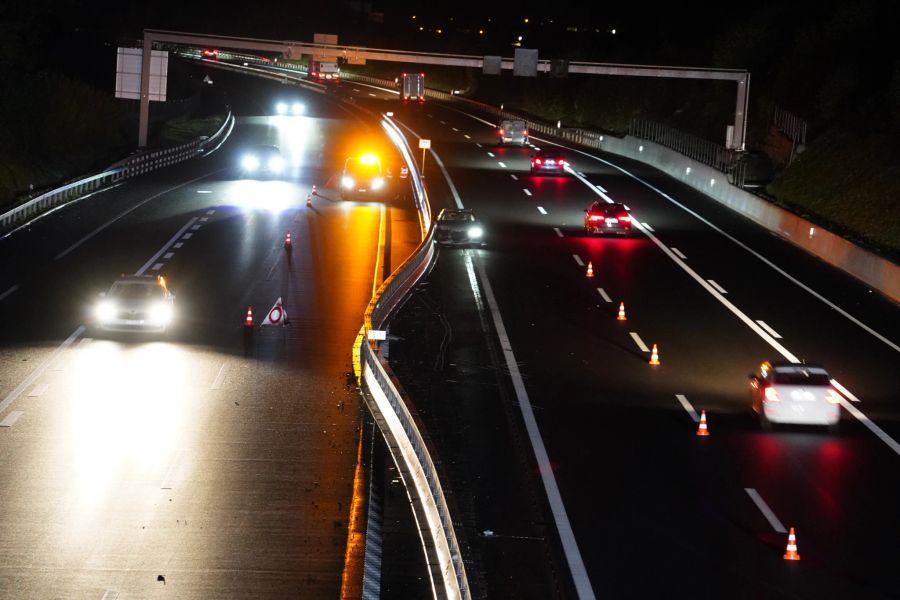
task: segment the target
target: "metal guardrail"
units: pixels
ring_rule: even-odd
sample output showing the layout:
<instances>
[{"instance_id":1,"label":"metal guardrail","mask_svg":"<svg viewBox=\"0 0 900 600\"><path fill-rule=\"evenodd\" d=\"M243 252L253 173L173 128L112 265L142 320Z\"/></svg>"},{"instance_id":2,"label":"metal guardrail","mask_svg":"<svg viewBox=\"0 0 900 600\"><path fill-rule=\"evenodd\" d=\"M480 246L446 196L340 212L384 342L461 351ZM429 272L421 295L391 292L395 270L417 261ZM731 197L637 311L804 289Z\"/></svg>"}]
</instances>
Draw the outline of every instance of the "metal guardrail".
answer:
<instances>
[{"instance_id":1,"label":"metal guardrail","mask_svg":"<svg viewBox=\"0 0 900 600\"><path fill-rule=\"evenodd\" d=\"M710 141L666 125L648 120L636 118L632 120L630 130L632 136L651 141L669 148L692 159L712 167L724 173L730 172L739 161L740 153Z\"/></svg>"},{"instance_id":2,"label":"metal guardrail","mask_svg":"<svg viewBox=\"0 0 900 600\"><path fill-rule=\"evenodd\" d=\"M187 160L205 152L207 145L216 142L233 127L234 117L230 111L219 130L210 137L205 136L180 145L153 151L142 152L117 162L103 172L83 178L41 194L0 215L0 232L7 232L64 204L101 190L127 179Z\"/></svg>"}]
</instances>

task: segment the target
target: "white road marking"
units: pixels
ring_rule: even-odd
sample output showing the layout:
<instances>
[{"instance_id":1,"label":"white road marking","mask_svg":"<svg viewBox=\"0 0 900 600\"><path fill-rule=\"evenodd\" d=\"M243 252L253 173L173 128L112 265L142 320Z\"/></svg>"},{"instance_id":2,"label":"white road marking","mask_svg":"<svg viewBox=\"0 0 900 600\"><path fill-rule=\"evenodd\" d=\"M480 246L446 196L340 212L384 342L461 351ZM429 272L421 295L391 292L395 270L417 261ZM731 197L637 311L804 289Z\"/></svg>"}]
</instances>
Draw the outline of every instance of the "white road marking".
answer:
<instances>
[{"instance_id":1,"label":"white road marking","mask_svg":"<svg viewBox=\"0 0 900 600\"><path fill-rule=\"evenodd\" d=\"M676 248L672 247L671 249L673 253L683 260L687 260L687 257L680 251Z\"/></svg>"},{"instance_id":2,"label":"white road marking","mask_svg":"<svg viewBox=\"0 0 900 600\"><path fill-rule=\"evenodd\" d=\"M0 413L6 410L13 401L17 398L39 378L55 359L79 337L87 328L82 325L77 328L73 333L54 350L48 358L44 361L21 383L0 402Z\"/></svg>"},{"instance_id":3,"label":"white road marking","mask_svg":"<svg viewBox=\"0 0 900 600\"><path fill-rule=\"evenodd\" d=\"M430 118L433 118L433 115L432 114L428 114L426 115Z\"/></svg>"},{"instance_id":4,"label":"white road marking","mask_svg":"<svg viewBox=\"0 0 900 600\"><path fill-rule=\"evenodd\" d=\"M471 139L471 138L468 134L464 134L464 137L467 139Z\"/></svg>"},{"instance_id":5,"label":"white road marking","mask_svg":"<svg viewBox=\"0 0 900 600\"><path fill-rule=\"evenodd\" d=\"M681 394L676 394L676 397L683 407L688 413L691 417L694 422L699 422L700 418L695 409L688 400L685 395Z\"/></svg>"},{"instance_id":6,"label":"white road marking","mask_svg":"<svg viewBox=\"0 0 900 600\"><path fill-rule=\"evenodd\" d=\"M753 488L745 488L745 492L749 495L751 499L769 523L775 532L782 533L787 533L787 530L757 491Z\"/></svg>"},{"instance_id":7,"label":"white road marking","mask_svg":"<svg viewBox=\"0 0 900 600\"><path fill-rule=\"evenodd\" d=\"M117 590L107 589L104 594L101 600L118 600L119 593Z\"/></svg>"},{"instance_id":8,"label":"white road marking","mask_svg":"<svg viewBox=\"0 0 900 600\"><path fill-rule=\"evenodd\" d=\"M495 157L495 156L492 152L488 151L487 153L489 157Z\"/></svg>"},{"instance_id":9,"label":"white road marking","mask_svg":"<svg viewBox=\"0 0 900 600\"><path fill-rule=\"evenodd\" d=\"M655 230L648 224L649 223L644 222L641 224L647 229L652 232Z\"/></svg>"},{"instance_id":10,"label":"white road marking","mask_svg":"<svg viewBox=\"0 0 900 600\"><path fill-rule=\"evenodd\" d=\"M439 123L443 125L446 125L446 122L442 120L440 120Z\"/></svg>"},{"instance_id":11,"label":"white road marking","mask_svg":"<svg viewBox=\"0 0 900 600\"><path fill-rule=\"evenodd\" d=\"M727 291L723 288L717 283L714 280L710 279L708 280L707 280L710 285L716 289L719 293L724 294L722 295L727 294Z\"/></svg>"},{"instance_id":12,"label":"white road marking","mask_svg":"<svg viewBox=\"0 0 900 600\"><path fill-rule=\"evenodd\" d=\"M198 217L194 217L184 226L153 256L134 274L139 275L143 275L146 270L164 253L168 250L171 245L174 244L179 237L183 239L188 239L193 235L190 233L184 233L188 228L192 226Z\"/></svg>"},{"instance_id":13,"label":"white road marking","mask_svg":"<svg viewBox=\"0 0 900 600\"><path fill-rule=\"evenodd\" d=\"M530 442L532 446L543 484L568 565L580 600L593 600L595 596L570 522L553 472L553 468L540 433L529 398L490 284L484 272L478 267L478 272L504 356ZM470 256L466 254L466 260L477 304L481 307L480 296Z\"/></svg>"},{"instance_id":14,"label":"white road marking","mask_svg":"<svg viewBox=\"0 0 900 600\"><path fill-rule=\"evenodd\" d=\"M505 163L498 161L499 166L502 168L506 168L506 167Z\"/></svg>"},{"instance_id":15,"label":"white road marking","mask_svg":"<svg viewBox=\"0 0 900 600\"><path fill-rule=\"evenodd\" d=\"M209 209L211 210L207 210L206 213L208 215L212 215L216 212L215 211L214 209Z\"/></svg>"},{"instance_id":16,"label":"white road marking","mask_svg":"<svg viewBox=\"0 0 900 600\"><path fill-rule=\"evenodd\" d=\"M173 457L164 479L159 489L172 489L173 485L173 481L176 470L181 464L185 452L182 448Z\"/></svg>"},{"instance_id":17,"label":"white road marking","mask_svg":"<svg viewBox=\"0 0 900 600\"><path fill-rule=\"evenodd\" d=\"M176 253L172 252L168 252L162 257L166 260L171 259L174 255Z\"/></svg>"},{"instance_id":18,"label":"white road marking","mask_svg":"<svg viewBox=\"0 0 900 600\"><path fill-rule=\"evenodd\" d=\"M164 263L155 263L151 268L151 270L156 271L160 270L162 268L163 264Z\"/></svg>"},{"instance_id":19,"label":"white road marking","mask_svg":"<svg viewBox=\"0 0 900 600\"><path fill-rule=\"evenodd\" d=\"M478 143L476 143L476 146L479 148L483 148L482 144Z\"/></svg>"},{"instance_id":20,"label":"white road marking","mask_svg":"<svg viewBox=\"0 0 900 600\"><path fill-rule=\"evenodd\" d=\"M197 193L200 194L210 194L213 192L210 190L197 190Z\"/></svg>"},{"instance_id":21,"label":"white road marking","mask_svg":"<svg viewBox=\"0 0 900 600\"><path fill-rule=\"evenodd\" d=\"M457 132L459 131L459 129L454 127L451 127L452 131Z\"/></svg>"},{"instance_id":22,"label":"white road marking","mask_svg":"<svg viewBox=\"0 0 900 600\"><path fill-rule=\"evenodd\" d=\"M192 232L193 231L196 231L200 229L202 226L198 224L196 224L191 227Z\"/></svg>"},{"instance_id":23,"label":"white road marking","mask_svg":"<svg viewBox=\"0 0 900 600\"><path fill-rule=\"evenodd\" d=\"M226 372L226 363L222 363L215 379L212 384L211 389L220 389L222 386L225 378Z\"/></svg>"},{"instance_id":24,"label":"white road marking","mask_svg":"<svg viewBox=\"0 0 900 600\"><path fill-rule=\"evenodd\" d=\"M631 337L642 352L649 352L650 350L636 332L629 332Z\"/></svg>"},{"instance_id":25,"label":"white road marking","mask_svg":"<svg viewBox=\"0 0 900 600\"><path fill-rule=\"evenodd\" d=\"M768 325L768 324L761 320L756 320L756 322L774 338L777 339L782 339L782 336L778 334L775 330Z\"/></svg>"},{"instance_id":26,"label":"white road marking","mask_svg":"<svg viewBox=\"0 0 900 600\"><path fill-rule=\"evenodd\" d=\"M8 289L0 295L0 301L4 300L4 299L12 294L20 288L19 284L15 284Z\"/></svg>"},{"instance_id":27,"label":"white road marking","mask_svg":"<svg viewBox=\"0 0 900 600\"><path fill-rule=\"evenodd\" d=\"M87 338L88 337L81 339L81 340L78 345L79 349L80 348L84 347L90 344L93 340L93 338Z\"/></svg>"},{"instance_id":28,"label":"white road marking","mask_svg":"<svg viewBox=\"0 0 900 600\"><path fill-rule=\"evenodd\" d=\"M369 92L368 95L372 97L377 97L376 94Z\"/></svg>"},{"instance_id":29,"label":"white road marking","mask_svg":"<svg viewBox=\"0 0 900 600\"><path fill-rule=\"evenodd\" d=\"M0 427L10 427L20 418L24 411L11 411L0 423Z\"/></svg>"},{"instance_id":30,"label":"white road marking","mask_svg":"<svg viewBox=\"0 0 900 600\"><path fill-rule=\"evenodd\" d=\"M847 398L854 402L860 403L860 401L857 397L848 390L835 379L831 379L830 381L835 388L843 395Z\"/></svg>"},{"instance_id":31,"label":"white road marking","mask_svg":"<svg viewBox=\"0 0 900 600\"><path fill-rule=\"evenodd\" d=\"M606 189L599 185L596 185L596 186L600 191L604 193L608 193ZM582 172L581 174L583 176L584 176Z\"/></svg>"},{"instance_id":32,"label":"white road marking","mask_svg":"<svg viewBox=\"0 0 900 600\"><path fill-rule=\"evenodd\" d=\"M561 231L558 227L554 227L553 229L557 236L561 238L565 236L563 234Z\"/></svg>"},{"instance_id":33,"label":"white road marking","mask_svg":"<svg viewBox=\"0 0 900 600\"><path fill-rule=\"evenodd\" d=\"M575 261L578 265L583 267L585 264L579 255L575 254L572 255Z\"/></svg>"},{"instance_id":34,"label":"white road marking","mask_svg":"<svg viewBox=\"0 0 900 600\"><path fill-rule=\"evenodd\" d=\"M208 217L202 217L198 220L201 222L207 222L209 220Z\"/></svg>"},{"instance_id":35,"label":"white road marking","mask_svg":"<svg viewBox=\"0 0 900 600\"><path fill-rule=\"evenodd\" d=\"M603 288L596 288L598 292L604 300L606 302L611 304L612 300Z\"/></svg>"},{"instance_id":36,"label":"white road marking","mask_svg":"<svg viewBox=\"0 0 900 600\"><path fill-rule=\"evenodd\" d=\"M361 90L356 88L353 88L352 91L355 92L361 92ZM429 116L431 116L430 114Z\"/></svg>"},{"instance_id":37,"label":"white road marking","mask_svg":"<svg viewBox=\"0 0 900 600\"><path fill-rule=\"evenodd\" d=\"M514 174L510 174L511 178L515 181L519 180L518 179L518 177Z\"/></svg>"},{"instance_id":38,"label":"white road marking","mask_svg":"<svg viewBox=\"0 0 900 600\"><path fill-rule=\"evenodd\" d=\"M548 214L546 210L541 206L538 206L537 209L540 213L544 215Z\"/></svg>"},{"instance_id":39,"label":"white road marking","mask_svg":"<svg viewBox=\"0 0 900 600\"><path fill-rule=\"evenodd\" d=\"M184 246L182 242L178 242L173 245L173 248L178 249L179 249Z\"/></svg>"},{"instance_id":40,"label":"white road marking","mask_svg":"<svg viewBox=\"0 0 900 600\"><path fill-rule=\"evenodd\" d=\"M526 189L523 188L523 192L528 196L532 196L532 192L530 190Z\"/></svg>"},{"instance_id":41,"label":"white road marking","mask_svg":"<svg viewBox=\"0 0 900 600\"><path fill-rule=\"evenodd\" d=\"M28 395L28 397L39 397L45 393L49 388L49 384L38 384Z\"/></svg>"}]
</instances>

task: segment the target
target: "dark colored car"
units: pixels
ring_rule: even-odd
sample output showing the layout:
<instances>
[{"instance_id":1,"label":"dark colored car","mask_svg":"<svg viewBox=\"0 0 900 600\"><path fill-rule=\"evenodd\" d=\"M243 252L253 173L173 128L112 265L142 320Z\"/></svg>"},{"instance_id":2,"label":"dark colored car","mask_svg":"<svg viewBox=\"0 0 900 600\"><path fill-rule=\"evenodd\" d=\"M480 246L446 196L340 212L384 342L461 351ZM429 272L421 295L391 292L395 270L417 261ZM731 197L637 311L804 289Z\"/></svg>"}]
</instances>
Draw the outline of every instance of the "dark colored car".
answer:
<instances>
[{"instance_id":1,"label":"dark colored car","mask_svg":"<svg viewBox=\"0 0 900 600\"><path fill-rule=\"evenodd\" d=\"M442 245L483 245L484 231L471 209L442 209L437 218L435 229L435 241Z\"/></svg>"},{"instance_id":2,"label":"dark colored car","mask_svg":"<svg viewBox=\"0 0 900 600\"><path fill-rule=\"evenodd\" d=\"M620 203L609 203L596 201L585 211L584 228L586 233L594 233L598 234L613 233L626 235L631 233L632 227L632 219L628 207Z\"/></svg>"},{"instance_id":3,"label":"dark colored car","mask_svg":"<svg viewBox=\"0 0 900 600\"><path fill-rule=\"evenodd\" d=\"M555 151L541 150L532 157L531 168L531 174L563 174L568 163L561 153Z\"/></svg>"}]
</instances>

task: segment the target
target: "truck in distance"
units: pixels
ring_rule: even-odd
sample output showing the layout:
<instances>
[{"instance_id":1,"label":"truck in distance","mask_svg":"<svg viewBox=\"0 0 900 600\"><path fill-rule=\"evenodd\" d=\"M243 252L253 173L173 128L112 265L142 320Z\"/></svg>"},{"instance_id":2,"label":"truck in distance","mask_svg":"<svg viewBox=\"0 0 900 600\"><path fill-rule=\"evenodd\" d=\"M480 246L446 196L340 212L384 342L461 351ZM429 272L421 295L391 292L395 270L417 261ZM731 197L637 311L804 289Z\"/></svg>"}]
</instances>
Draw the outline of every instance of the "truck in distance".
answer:
<instances>
[{"instance_id":1,"label":"truck in distance","mask_svg":"<svg viewBox=\"0 0 900 600\"><path fill-rule=\"evenodd\" d=\"M423 103L425 99L424 73L403 73L401 77L400 88L401 86L401 98L404 103L411 100Z\"/></svg>"}]
</instances>

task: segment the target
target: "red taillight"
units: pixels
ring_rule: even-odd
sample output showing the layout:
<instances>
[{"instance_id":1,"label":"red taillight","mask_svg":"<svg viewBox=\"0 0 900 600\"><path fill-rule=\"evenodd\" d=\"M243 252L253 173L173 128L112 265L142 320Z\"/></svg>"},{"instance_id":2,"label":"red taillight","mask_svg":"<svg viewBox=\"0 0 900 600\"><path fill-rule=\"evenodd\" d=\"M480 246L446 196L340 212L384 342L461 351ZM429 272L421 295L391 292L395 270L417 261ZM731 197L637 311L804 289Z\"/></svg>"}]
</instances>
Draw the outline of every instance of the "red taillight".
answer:
<instances>
[{"instance_id":1,"label":"red taillight","mask_svg":"<svg viewBox=\"0 0 900 600\"><path fill-rule=\"evenodd\" d=\"M769 402L776 402L780 401L777 391L774 387L768 386L764 388L765 400Z\"/></svg>"},{"instance_id":2,"label":"red taillight","mask_svg":"<svg viewBox=\"0 0 900 600\"><path fill-rule=\"evenodd\" d=\"M526 128L523 132L523 135L527 136L528 135L528 131Z\"/></svg>"},{"instance_id":3,"label":"red taillight","mask_svg":"<svg viewBox=\"0 0 900 600\"><path fill-rule=\"evenodd\" d=\"M589 217L591 221L599 221L603 219L603 216L599 215L590 215Z\"/></svg>"},{"instance_id":4,"label":"red taillight","mask_svg":"<svg viewBox=\"0 0 900 600\"><path fill-rule=\"evenodd\" d=\"M617 219L622 222L629 222L631 221L631 217L627 215L618 215Z\"/></svg>"},{"instance_id":5,"label":"red taillight","mask_svg":"<svg viewBox=\"0 0 900 600\"><path fill-rule=\"evenodd\" d=\"M541 165L542 163L541 159L537 158L533 160L536 165Z\"/></svg>"},{"instance_id":6,"label":"red taillight","mask_svg":"<svg viewBox=\"0 0 900 600\"><path fill-rule=\"evenodd\" d=\"M505 134L504 133L504 131L502 128L498 130L498 133L501 135Z\"/></svg>"},{"instance_id":7,"label":"red taillight","mask_svg":"<svg viewBox=\"0 0 900 600\"><path fill-rule=\"evenodd\" d=\"M561 159L560 159L556 162L558 162L558 165L563 166L565 163L565 161Z\"/></svg>"}]
</instances>

